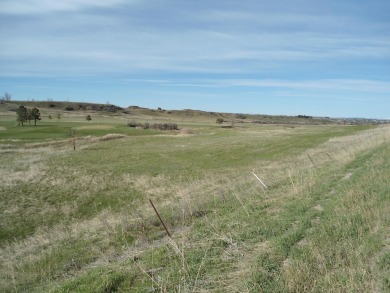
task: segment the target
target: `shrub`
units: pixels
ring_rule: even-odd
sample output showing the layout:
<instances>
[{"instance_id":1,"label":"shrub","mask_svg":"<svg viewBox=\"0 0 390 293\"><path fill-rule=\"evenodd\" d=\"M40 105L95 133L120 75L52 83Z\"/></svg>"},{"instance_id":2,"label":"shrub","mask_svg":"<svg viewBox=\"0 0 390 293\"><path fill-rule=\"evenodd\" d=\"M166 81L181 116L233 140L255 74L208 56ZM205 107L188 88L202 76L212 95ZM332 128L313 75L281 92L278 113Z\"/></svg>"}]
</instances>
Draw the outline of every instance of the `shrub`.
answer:
<instances>
[{"instance_id":1,"label":"shrub","mask_svg":"<svg viewBox=\"0 0 390 293\"><path fill-rule=\"evenodd\" d=\"M222 124L224 121L224 119L220 117L216 119L216 123L218 124Z\"/></svg>"},{"instance_id":2,"label":"shrub","mask_svg":"<svg viewBox=\"0 0 390 293\"><path fill-rule=\"evenodd\" d=\"M126 123L128 127L141 127L144 129L166 130L178 130L178 125L173 123L158 123L150 124L147 122L143 123L145 124L138 123L134 121L130 121Z\"/></svg>"},{"instance_id":3,"label":"shrub","mask_svg":"<svg viewBox=\"0 0 390 293\"><path fill-rule=\"evenodd\" d=\"M140 123L138 123L134 121L129 121L128 123L127 121L127 126L130 127L135 127L133 128L140 126Z\"/></svg>"},{"instance_id":4,"label":"shrub","mask_svg":"<svg viewBox=\"0 0 390 293\"><path fill-rule=\"evenodd\" d=\"M178 130L178 128L177 124L171 123L157 123L153 124L151 128L159 130Z\"/></svg>"},{"instance_id":5,"label":"shrub","mask_svg":"<svg viewBox=\"0 0 390 293\"><path fill-rule=\"evenodd\" d=\"M236 114L236 118L241 119L246 119L246 116L242 114Z\"/></svg>"}]
</instances>

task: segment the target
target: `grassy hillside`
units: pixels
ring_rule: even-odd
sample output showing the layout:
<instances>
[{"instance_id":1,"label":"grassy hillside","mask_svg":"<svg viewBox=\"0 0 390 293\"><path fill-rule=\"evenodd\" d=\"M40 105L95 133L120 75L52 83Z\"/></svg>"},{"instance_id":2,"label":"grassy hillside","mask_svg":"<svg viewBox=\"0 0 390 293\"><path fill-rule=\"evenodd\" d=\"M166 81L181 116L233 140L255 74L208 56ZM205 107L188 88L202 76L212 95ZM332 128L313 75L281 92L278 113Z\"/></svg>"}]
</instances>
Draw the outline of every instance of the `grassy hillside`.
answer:
<instances>
[{"instance_id":1,"label":"grassy hillside","mask_svg":"<svg viewBox=\"0 0 390 293\"><path fill-rule=\"evenodd\" d=\"M389 126L267 125L250 123L227 130L215 124L215 118L190 118L160 110L153 116L144 109L129 109L130 113L113 114L93 111L92 121L86 122L83 111L65 112L60 120L41 120L38 126L15 127L14 116L2 115L0 119L0 225L0 292L387 292L390 288L390 187L388 181L390 170L390 130ZM181 130L168 132L126 127L129 116L140 121L166 121L168 115L173 115ZM148 200L153 201L171 235L169 238ZM70 132L76 135L76 148L74 152Z\"/></svg>"},{"instance_id":2,"label":"grassy hillside","mask_svg":"<svg viewBox=\"0 0 390 293\"><path fill-rule=\"evenodd\" d=\"M158 119L166 121L175 120L191 122L215 122L218 118L223 119L226 124L231 124L233 120L236 125L241 125L249 123L264 124L304 125L354 125L377 124L388 124L390 120L348 118L315 117L304 115L291 116L281 115L247 114L237 113L230 113L212 112L188 109L178 110L168 110L160 108L155 109L151 109L134 106L123 108L110 104L101 104L78 102L37 101L0 101L0 116L15 116L15 112L19 105L23 105L30 108L35 107L39 108L45 119L50 115L54 117L59 113L65 116L84 116L88 114L94 115L99 117L103 115L107 117L121 117L124 119Z\"/></svg>"}]
</instances>

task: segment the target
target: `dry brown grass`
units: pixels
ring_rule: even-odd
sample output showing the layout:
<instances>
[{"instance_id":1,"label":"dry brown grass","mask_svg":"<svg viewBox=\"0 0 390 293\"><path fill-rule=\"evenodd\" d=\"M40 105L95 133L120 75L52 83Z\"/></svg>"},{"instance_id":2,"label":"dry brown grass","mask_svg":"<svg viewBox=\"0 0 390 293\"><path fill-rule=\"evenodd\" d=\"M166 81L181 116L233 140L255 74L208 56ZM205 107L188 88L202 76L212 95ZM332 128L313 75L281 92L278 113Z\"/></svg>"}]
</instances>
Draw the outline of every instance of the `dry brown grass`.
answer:
<instances>
[{"instance_id":1,"label":"dry brown grass","mask_svg":"<svg viewBox=\"0 0 390 293\"><path fill-rule=\"evenodd\" d=\"M332 139L297 156L276 161L254 161L249 168L227 169L222 172L208 172L203 176L186 180L173 180L167 175L137 175L125 173L108 183L105 177L111 174L90 174L85 170L63 166L57 168L57 172L68 175L60 178L56 173L51 174L47 172L47 164L51 157L61 154L71 154L72 150L67 146L56 145L0 151L4 153L12 152L13 156L9 157L0 168L0 186L14 186L21 182L39 182L56 187L66 186L72 187L89 185L88 192L83 192L83 196L92 196L98 192L112 188L123 188L131 184L135 190L141 191L145 198L134 201L131 210L112 212L108 207L87 220L77 220L67 225L57 224L52 227L39 229L30 237L10 243L0 250L2 262L1 272L3 281L15 282L25 277L22 267L33 265L54 250L60 250L63 244L78 239L97 243L90 248L97 251L95 260L85 267L98 267L114 261L121 261L148 254L151 250L168 245L182 261L179 266L183 278L193 278L190 288L199 292L208 291L201 286L207 277L202 276L201 272L212 252L211 243L224 242L224 247L220 257L214 256L217 261L231 264L227 276L221 277L211 275L210 279L221 283L220 288L233 292L251 292L250 282L258 255L272 252L272 243L268 240L249 245L237 240L239 232L245 228L246 217L240 222L230 222L231 232L221 231L221 222L226 216L221 213L218 205L222 206L226 203L236 202L236 209L232 214L245 210L244 217L251 216L255 206L266 205L266 212L272 219L277 219L290 199L305 198L319 181L318 170L322 168L340 168L354 161L358 155L390 140L390 127L381 127L349 136ZM147 201L148 197L154 199L159 207L172 224L169 228L173 230L173 239L148 239L149 235L142 234L142 224L147 224L156 220L154 213ZM295 291L308 281L310 268L305 268L304 263L297 263L292 259L287 259L283 268L283 274L291 291ZM136 242L120 251L110 248L109 242L118 231L125 231L130 227L140 227ZM194 275L190 275L187 260L187 253L194 247L202 251L202 259L196 270ZM54 210L54 206L42 205L42 213L57 213L68 215L75 209L71 201ZM81 148L89 148L90 144L125 137L122 135L110 134L103 138L86 138L80 139ZM206 239L196 239L196 232L191 228L198 217L210 236ZM336 213L345 213L352 208L350 200L357 196L356 192L346 193L348 200ZM316 252L315 242L304 238L297 245ZM252 140L254 135L265 140L270 133L255 133L251 130L243 130ZM252 170L268 185L271 191L264 190L253 175ZM324 213L324 206L317 201L312 207L315 212ZM15 214L21 211L16 204L7 209L6 213ZM315 255L317 263L327 262L319 250ZM159 281L154 280L162 289L168 280ZM287 131L279 128L278 133L282 135ZM331 271L327 277L331 278L335 271ZM8 169L5 165L14 166Z\"/></svg>"}]
</instances>

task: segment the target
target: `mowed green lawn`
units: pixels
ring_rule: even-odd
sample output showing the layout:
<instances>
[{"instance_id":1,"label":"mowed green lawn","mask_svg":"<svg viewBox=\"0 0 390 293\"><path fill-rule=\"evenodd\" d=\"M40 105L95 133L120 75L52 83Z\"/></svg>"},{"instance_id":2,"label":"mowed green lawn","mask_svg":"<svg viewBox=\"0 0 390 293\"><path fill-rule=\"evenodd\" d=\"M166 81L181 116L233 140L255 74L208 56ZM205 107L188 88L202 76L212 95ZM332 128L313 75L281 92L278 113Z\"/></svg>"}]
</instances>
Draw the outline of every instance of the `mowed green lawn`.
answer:
<instances>
[{"instance_id":1,"label":"mowed green lawn","mask_svg":"<svg viewBox=\"0 0 390 293\"><path fill-rule=\"evenodd\" d=\"M390 167L388 157L389 127L357 126L293 126L240 124L234 129L224 129L214 123L174 121L185 131L160 131L129 128L122 117L93 117L92 121L66 117L59 121L40 121L37 126L16 127L13 121L2 118L0 131L1 253L1 292L186 292L322 292L351 292L377 290L386 292L390 281L387 274L390 270L388 240L390 204L388 178ZM168 238L148 200L153 200L172 235ZM76 151L69 137L70 131L76 135ZM265 190L252 172L258 175L269 187Z\"/></svg>"}]
</instances>

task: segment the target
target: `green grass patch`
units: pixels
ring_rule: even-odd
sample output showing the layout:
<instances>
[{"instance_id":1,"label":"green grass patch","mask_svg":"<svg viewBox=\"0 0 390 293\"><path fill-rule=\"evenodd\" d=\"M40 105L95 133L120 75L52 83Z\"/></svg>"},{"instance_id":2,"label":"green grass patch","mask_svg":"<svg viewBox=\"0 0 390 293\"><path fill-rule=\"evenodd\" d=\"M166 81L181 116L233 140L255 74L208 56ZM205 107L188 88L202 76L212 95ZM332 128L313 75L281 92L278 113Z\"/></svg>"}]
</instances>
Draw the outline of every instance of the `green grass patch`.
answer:
<instances>
[{"instance_id":1,"label":"green grass patch","mask_svg":"<svg viewBox=\"0 0 390 293\"><path fill-rule=\"evenodd\" d=\"M386 243L389 220L389 187L387 181L390 166L387 154L390 150L379 129L363 126L307 126L291 127L254 125L233 129L224 129L202 122L192 124L195 134L181 135L177 132L161 132L130 128L118 122L108 123L97 118L89 122L70 121L14 128L10 123L2 124L1 169L0 246L2 256L0 290L6 292L132 292L189 292L193 291L242 292L319 292L328 290L350 292L363 288L368 291L374 288L387 288L389 270ZM173 236L170 240L147 200L152 198ZM78 136L75 151L65 138L68 130L74 130ZM254 169L270 188L264 190L252 173ZM113 133L126 135L120 139L105 139L101 137ZM372 134L376 132L380 140L368 141ZM306 156L312 154L313 163Z\"/></svg>"}]
</instances>

